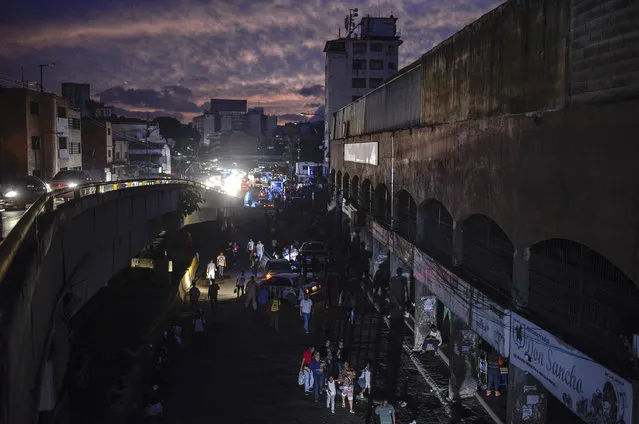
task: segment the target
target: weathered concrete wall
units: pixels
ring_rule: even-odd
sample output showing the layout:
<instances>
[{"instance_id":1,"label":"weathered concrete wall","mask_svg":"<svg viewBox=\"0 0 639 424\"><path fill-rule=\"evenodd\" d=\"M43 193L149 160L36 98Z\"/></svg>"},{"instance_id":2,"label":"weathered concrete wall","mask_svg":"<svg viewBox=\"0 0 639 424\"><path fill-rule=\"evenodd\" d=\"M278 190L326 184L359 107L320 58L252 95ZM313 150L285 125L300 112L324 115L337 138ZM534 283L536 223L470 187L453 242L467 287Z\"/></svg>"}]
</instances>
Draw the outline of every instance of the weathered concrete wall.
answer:
<instances>
[{"instance_id":1,"label":"weathered concrete wall","mask_svg":"<svg viewBox=\"0 0 639 424\"><path fill-rule=\"evenodd\" d=\"M563 238L584 244L607 258L635 281L639 280L639 260L637 230L639 211L639 168L635 165L639 154L639 144L634 142L639 131L639 100L622 103L594 106L548 113L541 117L505 116L418 129L381 133L350 138L347 142L379 142L379 165L375 166L343 161L343 140L334 140L330 168L359 178L361 182L369 178L374 187L383 183L396 194L402 189L408 190L418 205L430 199L441 201L456 220L462 220L474 214L484 214L496 222L517 246L528 246L550 238ZM391 185L391 162L395 166L394 181Z\"/></svg>"},{"instance_id":2,"label":"weathered concrete wall","mask_svg":"<svg viewBox=\"0 0 639 424\"><path fill-rule=\"evenodd\" d=\"M54 370L53 389L54 394L61 386L68 359L68 339L64 336L68 319L121 269L162 230L178 230L182 225L182 220L177 212L181 187L177 185L160 185L113 191L67 203L58 208L52 215L53 220L46 232L40 235L39 252L28 265L27 276L14 284L19 290L8 306L5 298L2 320L2 369L0 413L0 423L30 423L37 412L37 403L40 390L40 366L44 357L49 356ZM215 209L217 205L225 206L224 194L204 192L208 208ZM52 343L48 342L49 334L53 334Z\"/></svg>"},{"instance_id":3,"label":"weathered concrete wall","mask_svg":"<svg viewBox=\"0 0 639 424\"><path fill-rule=\"evenodd\" d=\"M639 96L639 3L635 0L572 0L571 17L570 66L570 90L572 105L635 98Z\"/></svg>"},{"instance_id":4,"label":"weathered concrete wall","mask_svg":"<svg viewBox=\"0 0 639 424\"><path fill-rule=\"evenodd\" d=\"M422 59L423 72L422 85L422 124L429 125L446 122L453 122L503 114L562 108L565 103L566 60L569 25L570 0L526 0L507 2L466 27L424 55Z\"/></svg>"}]
</instances>

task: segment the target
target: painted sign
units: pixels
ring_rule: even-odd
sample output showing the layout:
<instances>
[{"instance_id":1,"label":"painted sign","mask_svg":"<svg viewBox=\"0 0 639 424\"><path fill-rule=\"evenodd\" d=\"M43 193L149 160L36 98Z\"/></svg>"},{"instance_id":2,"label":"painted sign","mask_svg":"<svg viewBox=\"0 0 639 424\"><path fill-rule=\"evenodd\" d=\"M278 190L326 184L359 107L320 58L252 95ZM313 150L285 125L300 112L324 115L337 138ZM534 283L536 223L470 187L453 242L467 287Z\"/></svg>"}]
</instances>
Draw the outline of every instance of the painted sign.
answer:
<instances>
[{"instance_id":1,"label":"painted sign","mask_svg":"<svg viewBox=\"0 0 639 424\"><path fill-rule=\"evenodd\" d=\"M590 358L519 315L512 313L511 328L510 359L513 365L531 374L556 397L588 424L625 423L632 423L632 385L628 382L597 363Z\"/></svg>"},{"instance_id":2,"label":"painted sign","mask_svg":"<svg viewBox=\"0 0 639 424\"><path fill-rule=\"evenodd\" d=\"M478 290L474 290L473 295L470 327L484 340L492 346L504 357L508 357L509 353L510 337L510 324L511 322L510 311L502 308L493 302L483 293Z\"/></svg>"},{"instance_id":3,"label":"painted sign","mask_svg":"<svg viewBox=\"0 0 639 424\"><path fill-rule=\"evenodd\" d=\"M367 164L370 165L378 165L378 142L367 142L365 143L350 143L344 144L344 161Z\"/></svg>"}]
</instances>

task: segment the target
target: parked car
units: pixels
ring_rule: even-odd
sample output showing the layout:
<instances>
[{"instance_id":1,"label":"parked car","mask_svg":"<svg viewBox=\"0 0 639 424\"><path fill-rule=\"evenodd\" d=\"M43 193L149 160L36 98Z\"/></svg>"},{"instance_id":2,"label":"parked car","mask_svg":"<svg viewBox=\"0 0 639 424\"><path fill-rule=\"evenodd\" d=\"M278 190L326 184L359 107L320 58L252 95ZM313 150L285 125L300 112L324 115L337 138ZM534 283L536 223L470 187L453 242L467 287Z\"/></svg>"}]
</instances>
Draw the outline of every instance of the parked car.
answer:
<instances>
[{"instance_id":1,"label":"parked car","mask_svg":"<svg viewBox=\"0 0 639 424\"><path fill-rule=\"evenodd\" d=\"M309 265L312 263L314 257L317 257L320 263L329 263L329 256L327 247L325 243L320 241L310 241L302 244L299 251L299 256L301 259L298 258L299 261Z\"/></svg>"},{"instance_id":2,"label":"parked car","mask_svg":"<svg viewBox=\"0 0 639 424\"><path fill-rule=\"evenodd\" d=\"M284 259L270 259L266 262L265 269L265 276L273 276L284 273L292 273L293 270L291 264L288 260Z\"/></svg>"},{"instance_id":3,"label":"parked car","mask_svg":"<svg viewBox=\"0 0 639 424\"><path fill-rule=\"evenodd\" d=\"M92 182L93 180L91 176L87 171L79 170L64 170L58 172L53 178L51 182L51 189L73 188L81 184Z\"/></svg>"},{"instance_id":4,"label":"parked car","mask_svg":"<svg viewBox=\"0 0 639 424\"><path fill-rule=\"evenodd\" d=\"M32 176L5 176L0 179L0 209L15 209L22 210L33 203L42 195L51 191L48 185L38 177Z\"/></svg>"},{"instance_id":5,"label":"parked car","mask_svg":"<svg viewBox=\"0 0 639 424\"><path fill-rule=\"evenodd\" d=\"M300 299L306 294L314 296L321 292L321 284L318 282L307 278L305 283L303 285L303 277L296 273L282 273L272 276L266 275L266 277L257 284L260 287L276 288L280 293L282 298L286 299L290 303L294 305L299 304Z\"/></svg>"}]
</instances>

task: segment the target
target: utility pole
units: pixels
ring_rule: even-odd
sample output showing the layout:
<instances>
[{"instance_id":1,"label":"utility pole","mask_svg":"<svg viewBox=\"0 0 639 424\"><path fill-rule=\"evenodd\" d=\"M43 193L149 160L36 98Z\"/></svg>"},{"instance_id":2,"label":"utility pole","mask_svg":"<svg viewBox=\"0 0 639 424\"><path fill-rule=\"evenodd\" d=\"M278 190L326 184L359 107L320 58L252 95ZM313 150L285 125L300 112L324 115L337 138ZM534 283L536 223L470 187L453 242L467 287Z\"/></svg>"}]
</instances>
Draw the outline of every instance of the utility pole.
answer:
<instances>
[{"instance_id":1,"label":"utility pole","mask_svg":"<svg viewBox=\"0 0 639 424\"><path fill-rule=\"evenodd\" d=\"M55 66L55 62L47 62L49 63L41 64L39 65L40 71L40 91L43 92L44 92L43 80L43 69L49 67Z\"/></svg>"},{"instance_id":2,"label":"utility pole","mask_svg":"<svg viewBox=\"0 0 639 424\"><path fill-rule=\"evenodd\" d=\"M150 136L149 114L147 110L146 117L146 138L145 142L146 150L147 174L147 179L150 178L149 148Z\"/></svg>"}]
</instances>

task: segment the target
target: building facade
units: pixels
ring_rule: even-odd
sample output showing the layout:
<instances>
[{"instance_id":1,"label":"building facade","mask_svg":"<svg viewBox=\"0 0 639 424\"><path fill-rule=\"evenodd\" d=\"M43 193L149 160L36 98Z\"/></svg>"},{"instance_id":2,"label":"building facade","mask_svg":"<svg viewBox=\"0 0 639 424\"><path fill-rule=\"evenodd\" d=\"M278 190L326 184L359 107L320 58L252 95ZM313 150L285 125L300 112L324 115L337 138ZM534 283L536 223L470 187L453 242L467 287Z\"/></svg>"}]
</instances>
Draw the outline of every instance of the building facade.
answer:
<instances>
[{"instance_id":1,"label":"building facade","mask_svg":"<svg viewBox=\"0 0 639 424\"><path fill-rule=\"evenodd\" d=\"M61 168L61 159L66 160L70 135L69 122L66 102L63 98L50 93L35 91L24 88L4 88L0 93L0 108L3 112L0 116L0 172L21 175L35 175L47 180L51 179ZM74 143L79 141L74 129Z\"/></svg>"},{"instance_id":2,"label":"building facade","mask_svg":"<svg viewBox=\"0 0 639 424\"><path fill-rule=\"evenodd\" d=\"M69 108L80 110L82 118L90 115L89 111L88 104L91 99L90 94L90 84L70 83L62 83L62 95L66 100Z\"/></svg>"},{"instance_id":3,"label":"building facade","mask_svg":"<svg viewBox=\"0 0 639 424\"><path fill-rule=\"evenodd\" d=\"M67 116L67 123L65 128L63 121L66 118L58 118L62 124L58 129L59 157L59 170L79 170L83 169L82 156L82 128L81 112L78 110L67 108L66 112Z\"/></svg>"},{"instance_id":4,"label":"building facade","mask_svg":"<svg viewBox=\"0 0 639 424\"><path fill-rule=\"evenodd\" d=\"M325 58L325 129L324 133L326 162L324 175L328 175L328 159L330 155L330 140L332 125L332 115L341 108L381 85L398 72L399 48L402 42L397 30L397 17L363 17L358 24L354 23L355 16L351 14L346 19L345 37L327 41L324 48Z\"/></svg>"},{"instance_id":5,"label":"building facade","mask_svg":"<svg viewBox=\"0 0 639 424\"><path fill-rule=\"evenodd\" d=\"M111 181L112 177L111 167L114 159L113 138L111 123L107 121L100 121L86 118L82 120L82 151L83 169L91 173L95 180L106 181Z\"/></svg>"},{"instance_id":6,"label":"building facade","mask_svg":"<svg viewBox=\"0 0 639 424\"><path fill-rule=\"evenodd\" d=\"M482 351L500 354L505 363L499 384L504 396L489 403L502 402L503 423L639 423L637 384L637 342L639 331L639 257L636 253L639 180L639 147L634 141L639 130L639 68L628 68L624 51L639 57L639 42L621 42L639 11L639 3L617 3L601 9L597 3L577 0L522 2L510 0L427 52L387 83L334 113L332 131L331 179L340 221L347 231L356 231L372 252L371 271L375 272L381 263L406 269L413 278L411 326L418 349L431 323L441 329L445 346L440 356L446 357L451 370L449 389L452 397L484 396L477 372ZM508 28L509 37L500 36Z\"/></svg>"}]
</instances>

